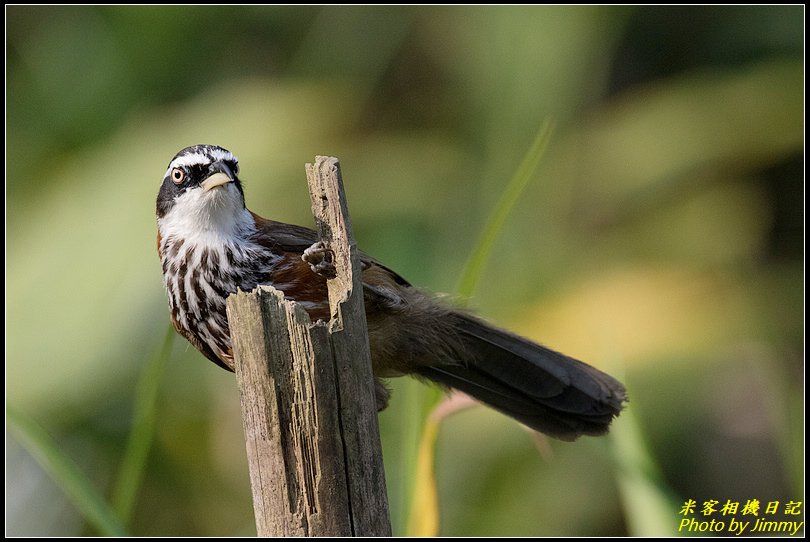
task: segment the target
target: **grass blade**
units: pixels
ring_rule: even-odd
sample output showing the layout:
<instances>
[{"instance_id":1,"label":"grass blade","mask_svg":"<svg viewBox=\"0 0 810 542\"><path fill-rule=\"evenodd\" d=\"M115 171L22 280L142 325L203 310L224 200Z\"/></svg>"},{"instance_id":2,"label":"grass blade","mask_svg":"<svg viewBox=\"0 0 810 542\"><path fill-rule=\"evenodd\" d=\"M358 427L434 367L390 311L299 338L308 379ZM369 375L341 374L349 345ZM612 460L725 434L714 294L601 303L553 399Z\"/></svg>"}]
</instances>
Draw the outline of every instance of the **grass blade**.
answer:
<instances>
[{"instance_id":1,"label":"grass blade","mask_svg":"<svg viewBox=\"0 0 810 542\"><path fill-rule=\"evenodd\" d=\"M62 452L51 436L33 419L7 405L7 419L19 442L35 459L61 489L66 493L70 500L83 516L104 536L126 536L127 532L119 519L75 462Z\"/></svg>"},{"instance_id":2,"label":"grass blade","mask_svg":"<svg viewBox=\"0 0 810 542\"><path fill-rule=\"evenodd\" d=\"M440 420L433 416L429 416L424 424L417 455L414 489L411 512L409 516L407 531L407 537L436 537L439 533L439 515L438 494L434 467L436 442L438 435Z\"/></svg>"},{"instance_id":3,"label":"grass blade","mask_svg":"<svg viewBox=\"0 0 810 542\"><path fill-rule=\"evenodd\" d=\"M433 457L431 448L435 443L435 434L431 436L427 434L431 431L429 424L438 424L428 417L444 395L443 391L436 387L429 387L413 379L409 379L408 384L402 388L408 407L401 410L402 414L400 424L402 446L404 450L400 464L401 491L399 501L400 510L397 533L404 536L429 536L421 526L418 535L413 531L417 528L417 518L423 515L425 506L423 500L425 495L430 495L436 486L429 481L433 467ZM423 520L419 525L426 525ZM438 533L438 518L436 522Z\"/></svg>"},{"instance_id":4,"label":"grass blade","mask_svg":"<svg viewBox=\"0 0 810 542\"><path fill-rule=\"evenodd\" d=\"M163 342L143 369L139 378L136 389L132 428L122 463L112 496L113 507L124 523L129 524L143 476L146 462L153 437L156 414L156 404L162 374L170 356L175 333L172 327L168 326Z\"/></svg>"},{"instance_id":5,"label":"grass blade","mask_svg":"<svg viewBox=\"0 0 810 542\"><path fill-rule=\"evenodd\" d=\"M465 264L462 275L456 290L462 302L468 300L472 295L490 256L494 245L509 216L535 172L546 150L554 128L553 119L547 119L540 128L530 148L504 190L485 226L472 253ZM422 406L423 423L415 458L411 458L408 465L415 469L413 486L410 490L410 501L408 518L406 522L409 536L437 536L440 528L440 518L434 468L435 464L435 446L438 434L440 421L429 417L444 395L437 390L433 393L425 393Z\"/></svg>"},{"instance_id":6,"label":"grass blade","mask_svg":"<svg viewBox=\"0 0 810 542\"><path fill-rule=\"evenodd\" d=\"M640 537L664 537L677 535L677 520L673 519L680 507L680 503L667 485L659 468L649 451L642 436L642 431L635 417L632 407L628 407L614 424L609 437L616 467L617 483L628 529L629 536Z\"/></svg>"},{"instance_id":7,"label":"grass blade","mask_svg":"<svg viewBox=\"0 0 810 542\"><path fill-rule=\"evenodd\" d=\"M547 119L541 127L535 139L520 165L509 182L489 218L474 249L466 263L456 290L463 302L471 297L480 278L484 267L489 259L493 247L509 215L533 176L548 146L555 124L552 119Z\"/></svg>"},{"instance_id":8,"label":"grass blade","mask_svg":"<svg viewBox=\"0 0 810 542\"><path fill-rule=\"evenodd\" d=\"M412 508L408 521L407 536L414 537L437 537L440 533L440 521L438 487L435 472L435 450L441 423L449 416L479 404L476 400L460 392L453 392L448 395L441 394L438 404L424 421L422 432L418 445L414 470L414 494L411 504Z\"/></svg>"}]
</instances>

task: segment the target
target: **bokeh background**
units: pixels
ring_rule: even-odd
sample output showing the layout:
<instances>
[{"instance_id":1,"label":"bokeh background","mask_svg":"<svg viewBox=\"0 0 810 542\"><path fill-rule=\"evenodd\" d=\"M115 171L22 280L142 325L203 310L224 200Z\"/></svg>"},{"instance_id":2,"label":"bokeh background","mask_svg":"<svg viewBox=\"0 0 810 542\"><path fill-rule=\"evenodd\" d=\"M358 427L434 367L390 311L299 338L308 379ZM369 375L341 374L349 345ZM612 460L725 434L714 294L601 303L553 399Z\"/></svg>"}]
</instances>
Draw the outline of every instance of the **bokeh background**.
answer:
<instances>
[{"instance_id":1,"label":"bokeh background","mask_svg":"<svg viewBox=\"0 0 810 542\"><path fill-rule=\"evenodd\" d=\"M451 293L491 211L544 121L554 119L557 126L536 175L509 217L470 304L484 317L618 375L627 383L632 405L609 438L538 442L517 424L480 406L444 419L435 452L441 535L613 535L676 532L683 501L803 501L804 489L804 214L804 7L56 7L6 6L6 405L35 419L108 497L131 427L136 380L164 337L168 317L155 245L154 201L164 168L178 149L196 143L216 143L238 154L250 209L277 220L312 225L303 165L319 153L340 157L356 234L362 247L423 288ZM178 339L161 380L155 436L129 532L138 535L249 535L255 533L235 379ZM14 435L6 432L6 533L13 535L81 535L95 532ZM409 490L422 384L395 380L393 404L380 416L394 532L407 535ZM645 532L644 485L627 485L626 464L639 466L620 440L630 433L667 511Z\"/></svg>"}]
</instances>

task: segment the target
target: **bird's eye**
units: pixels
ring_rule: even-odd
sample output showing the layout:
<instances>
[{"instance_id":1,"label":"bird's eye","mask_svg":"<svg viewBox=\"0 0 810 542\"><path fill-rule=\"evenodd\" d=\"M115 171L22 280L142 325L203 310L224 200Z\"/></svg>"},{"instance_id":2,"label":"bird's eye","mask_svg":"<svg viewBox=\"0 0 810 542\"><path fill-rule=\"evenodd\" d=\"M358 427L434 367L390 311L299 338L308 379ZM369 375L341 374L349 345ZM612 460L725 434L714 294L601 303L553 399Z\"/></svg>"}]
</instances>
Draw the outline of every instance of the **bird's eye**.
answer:
<instances>
[{"instance_id":1,"label":"bird's eye","mask_svg":"<svg viewBox=\"0 0 810 542\"><path fill-rule=\"evenodd\" d=\"M182 183L185 179L186 175L184 170L180 168L174 168L171 172L170 176L173 182L178 185Z\"/></svg>"}]
</instances>

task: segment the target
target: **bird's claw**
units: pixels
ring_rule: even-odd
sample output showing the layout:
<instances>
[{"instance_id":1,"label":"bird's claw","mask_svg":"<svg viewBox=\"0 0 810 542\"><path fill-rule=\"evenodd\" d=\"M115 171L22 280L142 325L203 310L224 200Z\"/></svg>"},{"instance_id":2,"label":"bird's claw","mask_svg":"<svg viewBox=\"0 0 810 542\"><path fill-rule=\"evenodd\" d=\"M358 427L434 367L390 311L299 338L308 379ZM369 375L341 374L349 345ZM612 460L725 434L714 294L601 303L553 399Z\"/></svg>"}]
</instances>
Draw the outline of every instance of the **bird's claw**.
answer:
<instances>
[{"instance_id":1,"label":"bird's claw","mask_svg":"<svg viewBox=\"0 0 810 542\"><path fill-rule=\"evenodd\" d=\"M302 255L302 260L309 264L313 272L326 278L330 279L335 278L337 274L334 262L334 253L324 242L318 241L304 251Z\"/></svg>"}]
</instances>

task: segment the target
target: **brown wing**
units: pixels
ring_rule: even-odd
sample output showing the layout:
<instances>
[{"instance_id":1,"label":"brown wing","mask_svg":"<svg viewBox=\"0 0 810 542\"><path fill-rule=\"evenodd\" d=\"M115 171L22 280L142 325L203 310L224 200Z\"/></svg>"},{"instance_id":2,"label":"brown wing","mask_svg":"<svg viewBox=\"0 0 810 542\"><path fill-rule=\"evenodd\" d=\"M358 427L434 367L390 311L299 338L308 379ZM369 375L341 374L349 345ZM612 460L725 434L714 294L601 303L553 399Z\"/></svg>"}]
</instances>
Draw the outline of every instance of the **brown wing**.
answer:
<instances>
[{"instance_id":1,"label":"brown wing","mask_svg":"<svg viewBox=\"0 0 810 542\"><path fill-rule=\"evenodd\" d=\"M250 211L259 231L259 243L278 252L291 252L296 253L300 256L305 250L318 241L318 235L314 230L304 227L266 219ZM359 255L364 271L372 265L377 266L388 272L397 284L408 286L412 285L397 273L370 256L360 250Z\"/></svg>"},{"instance_id":2,"label":"brown wing","mask_svg":"<svg viewBox=\"0 0 810 542\"><path fill-rule=\"evenodd\" d=\"M319 240L316 232L308 228L266 219L252 212L258 232L254 240L277 253L284 252L296 252L300 255L307 248Z\"/></svg>"},{"instance_id":3,"label":"brown wing","mask_svg":"<svg viewBox=\"0 0 810 542\"><path fill-rule=\"evenodd\" d=\"M282 257L281 261L267 277L262 279L260 283L269 284L284 292L285 296L303 305L313 319L329 320L328 292L325 278L312 271L309 265L301 259L302 253L319 239L315 231L307 228L266 219L252 212L258 231L254 240ZM360 251L360 258L366 290L380 283L393 283L404 286L411 286L408 282L396 273Z\"/></svg>"}]
</instances>

